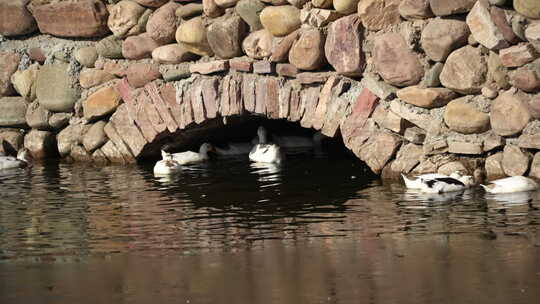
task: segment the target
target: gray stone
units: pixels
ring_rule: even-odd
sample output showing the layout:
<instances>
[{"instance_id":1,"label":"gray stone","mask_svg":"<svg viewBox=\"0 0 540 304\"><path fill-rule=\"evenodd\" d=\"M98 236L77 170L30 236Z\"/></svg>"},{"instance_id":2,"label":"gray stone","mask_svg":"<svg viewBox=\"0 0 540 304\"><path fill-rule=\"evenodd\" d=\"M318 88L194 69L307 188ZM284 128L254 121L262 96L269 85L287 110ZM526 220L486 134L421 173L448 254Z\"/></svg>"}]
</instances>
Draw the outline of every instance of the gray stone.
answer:
<instances>
[{"instance_id":1,"label":"gray stone","mask_svg":"<svg viewBox=\"0 0 540 304\"><path fill-rule=\"evenodd\" d=\"M122 49L122 40L114 36L109 36L96 43L95 47L97 52L101 57L113 59L119 59L123 58Z\"/></svg>"},{"instance_id":2,"label":"gray stone","mask_svg":"<svg viewBox=\"0 0 540 304\"><path fill-rule=\"evenodd\" d=\"M259 16L260 12L267 6L258 0L241 0L236 4L235 9L239 16L248 24L250 28L250 32L254 32L263 28Z\"/></svg>"},{"instance_id":3,"label":"gray stone","mask_svg":"<svg viewBox=\"0 0 540 304\"><path fill-rule=\"evenodd\" d=\"M432 66L429 70L427 70L421 83L421 85L422 85L429 88L433 87L437 87L441 85L440 80L440 75L444 67L444 63L438 62L436 64Z\"/></svg>"},{"instance_id":4,"label":"gray stone","mask_svg":"<svg viewBox=\"0 0 540 304\"><path fill-rule=\"evenodd\" d=\"M70 113L53 113L49 119L49 124L52 128L56 130L61 129L68 125L69 121L72 116Z\"/></svg>"},{"instance_id":5,"label":"gray stone","mask_svg":"<svg viewBox=\"0 0 540 304\"><path fill-rule=\"evenodd\" d=\"M482 143L467 142L459 141L448 141L448 152L451 153L459 154L474 155L480 155L484 152L483 151Z\"/></svg>"},{"instance_id":6,"label":"gray stone","mask_svg":"<svg viewBox=\"0 0 540 304\"><path fill-rule=\"evenodd\" d=\"M410 142L415 144L422 145L424 141L426 136L426 132L420 128L418 127L410 127L405 130L404 134L404 138Z\"/></svg>"},{"instance_id":7,"label":"gray stone","mask_svg":"<svg viewBox=\"0 0 540 304\"><path fill-rule=\"evenodd\" d=\"M37 101L33 103L29 104L26 114L26 119L27 123L30 127L35 129L46 130L50 128L50 126L48 122L50 117L51 117L52 113L40 105Z\"/></svg>"},{"instance_id":8,"label":"gray stone","mask_svg":"<svg viewBox=\"0 0 540 304\"><path fill-rule=\"evenodd\" d=\"M0 99L0 127L23 127L27 126L26 117L25 119L27 108L27 103L23 97L4 97Z\"/></svg>"},{"instance_id":9,"label":"gray stone","mask_svg":"<svg viewBox=\"0 0 540 304\"><path fill-rule=\"evenodd\" d=\"M75 88L72 82L72 78L69 73L69 66L66 64L57 64L53 65L44 65L39 71L36 83L36 93L39 103L48 110L55 112L72 112L75 103L78 99L80 94L79 90Z\"/></svg>"},{"instance_id":10,"label":"gray stone","mask_svg":"<svg viewBox=\"0 0 540 304\"><path fill-rule=\"evenodd\" d=\"M108 139L106 133L105 135L104 128L107 122L103 121L98 121L92 125L84 135L83 140L83 145L88 152L91 152L99 148L106 143Z\"/></svg>"},{"instance_id":11,"label":"gray stone","mask_svg":"<svg viewBox=\"0 0 540 304\"><path fill-rule=\"evenodd\" d=\"M93 68L96 61L98 57L98 55L97 51L95 47L86 47L78 49L75 53L75 58L79 63L85 67L89 68Z\"/></svg>"}]
</instances>

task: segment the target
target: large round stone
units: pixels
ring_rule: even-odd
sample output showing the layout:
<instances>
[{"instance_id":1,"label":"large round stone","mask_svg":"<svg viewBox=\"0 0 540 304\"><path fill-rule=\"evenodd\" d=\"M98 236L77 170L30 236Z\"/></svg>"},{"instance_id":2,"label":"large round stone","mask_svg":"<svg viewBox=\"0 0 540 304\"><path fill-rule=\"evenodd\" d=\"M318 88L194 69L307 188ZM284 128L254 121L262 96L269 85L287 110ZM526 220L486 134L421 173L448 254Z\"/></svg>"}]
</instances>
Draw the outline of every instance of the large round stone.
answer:
<instances>
[{"instance_id":1,"label":"large round stone","mask_svg":"<svg viewBox=\"0 0 540 304\"><path fill-rule=\"evenodd\" d=\"M187 21L179 26L176 32L176 38L177 42L181 43L186 49L195 54L202 56L212 56L213 52L208 42L207 37L207 31L204 25L203 21L201 17L197 17Z\"/></svg>"},{"instance_id":2,"label":"large round stone","mask_svg":"<svg viewBox=\"0 0 540 304\"><path fill-rule=\"evenodd\" d=\"M509 176L521 176L525 174L529 168L530 163L532 158L532 153L524 151L517 146L509 144L505 146L503 153L502 166L505 174Z\"/></svg>"},{"instance_id":3,"label":"large round stone","mask_svg":"<svg viewBox=\"0 0 540 304\"><path fill-rule=\"evenodd\" d=\"M146 31L150 38L160 44L166 44L175 41L175 36L177 24L176 9L181 6L174 2L169 2L156 10L149 18L146 27Z\"/></svg>"},{"instance_id":4,"label":"large round stone","mask_svg":"<svg viewBox=\"0 0 540 304\"><path fill-rule=\"evenodd\" d=\"M450 101L456 98L456 93L448 89L444 88L425 88L417 86L411 86L397 91L396 94L400 99L408 103L419 107L426 108L432 108L441 107L445 105Z\"/></svg>"},{"instance_id":5,"label":"large round stone","mask_svg":"<svg viewBox=\"0 0 540 304\"><path fill-rule=\"evenodd\" d=\"M171 44L163 46L157 48L152 51L152 59L158 63L175 64L196 59L198 56L190 52L181 45L179 44Z\"/></svg>"},{"instance_id":6,"label":"large round stone","mask_svg":"<svg viewBox=\"0 0 540 304\"><path fill-rule=\"evenodd\" d=\"M356 12L357 10L359 0L334 0L333 3L334 9L338 12L345 15L351 14ZM330 5L324 8L328 8L332 6L332 2L330 0Z\"/></svg>"},{"instance_id":7,"label":"large round stone","mask_svg":"<svg viewBox=\"0 0 540 304\"><path fill-rule=\"evenodd\" d=\"M534 19L540 19L540 1L536 0L514 0L513 2L515 10L521 14L527 17Z\"/></svg>"},{"instance_id":8,"label":"large round stone","mask_svg":"<svg viewBox=\"0 0 540 304\"><path fill-rule=\"evenodd\" d=\"M111 113L113 113L120 104L122 100L120 95L114 88L110 87L106 87L97 91L88 97L83 103L83 114L85 118L89 121L95 120Z\"/></svg>"},{"instance_id":9,"label":"large round stone","mask_svg":"<svg viewBox=\"0 0 540 304\"><path fill-rule=\"evenodd\" d=\"M362 74L365 64L365 59L362 51L363 33L363 28L357 15L351 15L334 21L329 27L325 47L325 54L328 61L336 71L340 74L348 76L358 76Z\"/></svg>"},{"instance_id":10,"label":"large round stone","mask_svg":"<svg viewBox=\"0 0 540 304\"><path fill-rule=\"evenodd\" d=\"M479 111L471 102L471 97L463 97L454 100L447 104L444 114L444 121L449 128L459 133L468 134L481 133L489 130L490 124L490 119L488 114Z\"/></svg>"},{"instance_id":11,"label":"large round stone","mask_svg":"<svg viewBox=\"0 0 540 304\"><path fill-rule=\"evenodd\" d=\"M102 120L91 125L88 130L83 137L83 145L88 152L91 152L99 148L106 143L108 139L104 131L104 128L107 122Z\"/></svg>"},{"instance_id":12,"label":"large round stone","mask_svg":"<svg viewBox=\"0 0 540 304\"><path fill-rule=\"evenodd\" d=\"M143 33L143 34L135 36L131 36L125 39L122 44L122 54L124 58L129 59L136 60L146 58L150 58L153 50L160 46L156 41L149 37L147 33Z\"/></svg>"},{"instance_id":13,"label":"large round stone","mask_svg":"<svg viewBox=\"0 0 540 304\"><path fill-rule=\"evenodd\" d=\"M301 24L300 15L300 10L294 6L288 5L283 6L270 6L263 9L260 15L260 19L262 24L264 28L268 30L272 35L280 37L288 34L299 28Z\"/></svg>"},{"instance_id":14,"label":"large round stone","mask_svg":"<svg viewBox=\"0 0 540 304\"><path fill-rule=\"evenodd\" d=\"M522 131L532 118L528 108L527 97L523 94L509 91L503 94L502 94L496 99L494 101L491 108L491 124L494 132L501 136L510 136L518 134Z\"/></svg>"},{"instance_id":15,"label":"large round stone","mask_svg":"<svg viewBox=\"0 0 540 304\"><path fill-rule=\"evenodd\" d=\"M447 59L440 76L440 80L443 86L463 94L472 94L479 93L486 82L487 66L484 56L482 56L480 48L475 48L471 46L466 46L451 53Z\"/></svg>"},{"instance_id":16,"label":"large round stone","mask_svg":"<svg viewBox=\"0 0 540 304\"><path fill-rule=\"evenodd\" d=\"M14 89L11 82L11 77L17 70L21 57L19 54L12 52L0 52L0 97L12 95L14 93Z\"/></svg>"},{"instance_id":17,"label":"large round stone","mask_svg":"<svg viewBox=\"0 0 540 304\"><path fill-rule=\"evenodd\" d=\"M317 29L310 29L301 32L299 37L293 44L289 53L289 62L298 68L304 70L315 70L321 67L325 62L324 50L325 36Z\"/></svg>"},{"instance_id":18,"label":"large round stone","mask_svg":"<svg viewBox=\"0 0 540 304\"><path fill-rule=\"evenodd\" d=\"M72 78L69 72L69 68L68 64L55 64L53 65L46 65L42 66L38 73L36 84L36 95L39 103L45 108L54 112L72 112L75 102L78 100L80 93L73 85Z\"/></svg>"},{"instance_id":19,"label":"large round stone","mask_svg":"<svg viewBox=\"0 0 540 304\"><path fill-rule=\"evenodd\" d=\"M424 75L424 70L416 54L411 51L405 40L400 34L394 33L388 33L378 37L375 41L373 51L373 60L377 71L385 81L393 85L400 86L408 86L417 84Z\"/></svg>"},{"instance_id":20,"label":"large round stone","mask_svg":"<svg viewBox=\"0 0 540 304\"><path fill-rule=\"evenodd\" d=\"M127 0L122 0L109 9L110 12L107 23L108 27L116 37L123 38L130 35L136 35L144 31L146 22L143 18L147 9L133 1Z\"/></svg>"}]
</instances>

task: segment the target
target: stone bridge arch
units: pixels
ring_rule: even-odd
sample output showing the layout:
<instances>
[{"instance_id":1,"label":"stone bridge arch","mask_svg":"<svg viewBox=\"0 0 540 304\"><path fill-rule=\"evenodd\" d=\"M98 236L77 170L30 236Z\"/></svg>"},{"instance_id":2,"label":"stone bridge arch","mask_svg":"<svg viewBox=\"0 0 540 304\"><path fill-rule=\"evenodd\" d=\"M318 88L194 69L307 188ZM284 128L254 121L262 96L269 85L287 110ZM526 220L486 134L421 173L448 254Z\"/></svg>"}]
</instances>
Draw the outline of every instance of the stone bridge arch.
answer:
<instances>
[{"instance_id":1,"label":"stone bridge arch","mask_svg":"<svg viewBox=\"0 0 540 304\"><path fill-rule=\"evenodd\" d=\"M140 88L133 88L125 78L117 84L117 89L124 101L110 118L104 129L109 141L108 145L114 145L116 160L123 162L133 162L137 159L158 155L163 144L182 137L203 124L220 127L231 117L250 115L272 119L280 119L299 123L301 127L319 130L326 136L333 137L341 135L344 145L363 161L376 173L380 173L384 167L395 154L401 144L401 138L392 132L382 130L370 117L382 111L377 115L386 120L384 107L378 107L380 111L376 111L380 99L360 83L347 78L327 73L307 73L303 78L300 73L294 80L281 77L243 73L230 73L223 75L193 75L188 79L172 82L153 81ZM107 159L114 158L109 150ZM111 149L103 147L104 152Z\"/></svg>"}]
</instances>

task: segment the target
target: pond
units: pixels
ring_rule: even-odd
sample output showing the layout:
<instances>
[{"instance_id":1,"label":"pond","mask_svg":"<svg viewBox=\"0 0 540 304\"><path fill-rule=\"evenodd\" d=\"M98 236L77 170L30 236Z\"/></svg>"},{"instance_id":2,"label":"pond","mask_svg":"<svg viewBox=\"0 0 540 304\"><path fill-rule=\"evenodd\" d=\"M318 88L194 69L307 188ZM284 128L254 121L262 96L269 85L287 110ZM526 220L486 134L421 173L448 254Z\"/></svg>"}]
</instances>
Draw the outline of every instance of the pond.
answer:
<instances>
[{"instance_id":1,"label":"pond","mask_svg":"<svg viewBox=\"0 0 540 304\"><path fill-rule=\"evenodd\" d=\"M218 159L191 168L172 178L154 178L151 162L130 166L101 166L61 163L54 161L38 164L28 171L3 172L0 178L0 303L379 303L535 303L540 297L540 194L536 192L501 196L489 196L479 189L445 195L425 195L405 190L400 182L380 182L355 158L323 154L301 153L291 155L279 166L249 164L247 158Z\"/></svg>"}]
</instances>

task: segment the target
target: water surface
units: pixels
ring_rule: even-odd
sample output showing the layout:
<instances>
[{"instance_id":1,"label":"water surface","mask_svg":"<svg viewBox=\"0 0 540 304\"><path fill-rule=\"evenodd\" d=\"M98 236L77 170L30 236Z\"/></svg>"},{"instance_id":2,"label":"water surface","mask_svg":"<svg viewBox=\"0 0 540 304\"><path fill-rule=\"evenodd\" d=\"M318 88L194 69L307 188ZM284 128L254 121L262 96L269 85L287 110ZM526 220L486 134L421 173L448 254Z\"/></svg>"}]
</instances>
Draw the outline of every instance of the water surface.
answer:
<instances>
[{"instance_id":1,"label":"water surface","mask_svg":"<svg viewBox=\"0 0 540 304\"><path fill-rule=\"evenodd\" d=\"M12 171L0 175L0 303L365 303L535 303L540 297L540 197L538 193L524 193L501 196L487 196L480 190L444 195L423 195L405 190L400 183L380 183L355 159L301 154L291 156L280 166L253 165L243 158L213 161L171 178L154 178L151 163L135 166L98 166L50 162L36 165L29 171Z\"/></svg>"}]
</instances>

